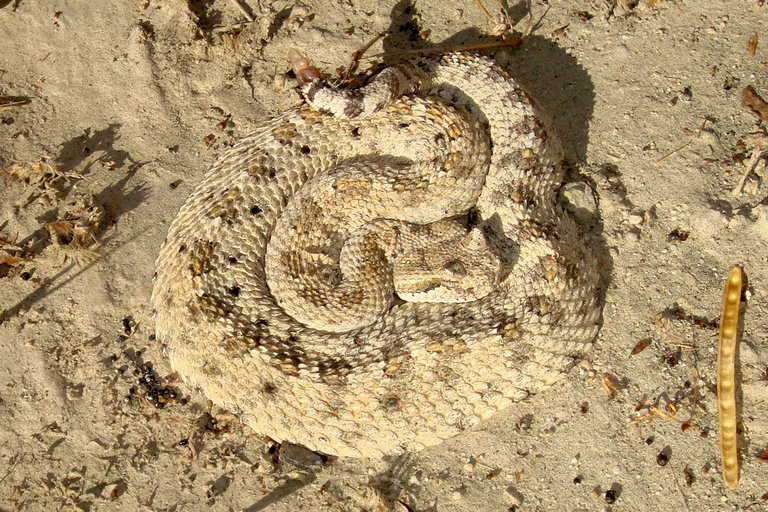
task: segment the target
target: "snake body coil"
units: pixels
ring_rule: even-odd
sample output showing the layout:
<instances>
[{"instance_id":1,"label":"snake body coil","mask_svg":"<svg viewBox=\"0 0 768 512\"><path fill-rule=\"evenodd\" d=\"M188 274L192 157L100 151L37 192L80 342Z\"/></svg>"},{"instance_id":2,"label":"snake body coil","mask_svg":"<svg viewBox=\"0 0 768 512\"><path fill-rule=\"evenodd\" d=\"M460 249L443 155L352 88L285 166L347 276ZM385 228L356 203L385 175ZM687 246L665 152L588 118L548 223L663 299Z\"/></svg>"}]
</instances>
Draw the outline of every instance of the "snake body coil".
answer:
<instances>
[{"instance_id":1,"label":"snake body coil","mask_svg":"<svg viewBox=\"0 0 768 512\"><path fill-rule=\"evenodd\" d=\"M233 411L257 432L333 455L378 457L432 446L557 380L597 334L599 315L596 261L573 222L555 201L562 178L560 144L532 101L506 73L484 57L455 53L385 69L361 90L333 89L316 80L302 87L307 103L269 120L226 152L212 167L175 217L160 253L152 297L158 338L165 346L174 369L212 401Z\"/></svg>"}]
</instances>

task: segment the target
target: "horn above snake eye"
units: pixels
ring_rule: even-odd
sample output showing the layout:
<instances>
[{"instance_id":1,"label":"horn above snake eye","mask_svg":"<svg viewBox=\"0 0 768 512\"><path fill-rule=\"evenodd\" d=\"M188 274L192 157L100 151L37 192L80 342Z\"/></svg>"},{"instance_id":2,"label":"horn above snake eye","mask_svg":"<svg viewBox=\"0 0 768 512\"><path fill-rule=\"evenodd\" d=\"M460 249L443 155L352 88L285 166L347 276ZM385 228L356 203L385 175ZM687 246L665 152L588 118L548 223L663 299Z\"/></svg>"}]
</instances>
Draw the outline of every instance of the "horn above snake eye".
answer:
<instances>
[{"instance_id":1,"label":"horn above snake eye","mask_svg":"<svg viewBox=\"0 0 768 512\"><path fill-rule=\"evenodd\" d=\"M481 230L476 228L472 228L465 236L462 240L462 246L466 248L476 250L481 250L488 246L487 245L484 234Z\"/></svg>"}]
</instances>

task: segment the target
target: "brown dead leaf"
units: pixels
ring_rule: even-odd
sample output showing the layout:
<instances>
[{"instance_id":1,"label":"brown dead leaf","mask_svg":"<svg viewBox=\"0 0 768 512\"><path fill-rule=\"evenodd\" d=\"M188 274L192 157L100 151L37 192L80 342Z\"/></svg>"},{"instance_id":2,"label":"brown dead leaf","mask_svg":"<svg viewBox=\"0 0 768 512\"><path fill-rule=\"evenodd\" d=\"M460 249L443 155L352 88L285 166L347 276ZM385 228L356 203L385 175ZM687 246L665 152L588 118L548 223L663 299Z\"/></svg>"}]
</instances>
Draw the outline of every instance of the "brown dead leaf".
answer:
<instances>
[{"instance_id":1,"label":"brown dead leaf","mask_svg":"<svg viewBox=\"0 0 768 512\"><path fill-rule=\"evenodd\" d=\"M23 260L15 257L3 250L0 250L0 265L4 264L12 267L17 266L23 262Z\"/></svg>"},{"instance_id":2,"label":"brown dead leaf","mask_svg":"<svg viewBox=\"0 0 768 512\"><path fill-rule=\"evenodd\" d=\"M631 355L636 355L643 351L644 350L650 345L651 341L649 340L643 340L639 342L638 342L631 351Z\"/></svg>"},{"instance_id":3,"label":"brown dead leaf","mask_svg":"<svg viewBox=\"0 0 768 512\"><path fill-rule=\"evenodd\" d=\"M754 56L755 54L758 41L758 37L756 33L753 33L749 40L748 39L747 48L748 53L750 56Z\"/></svg>"},{"instance_id":4,"label":"brown dead leaf","mask_svg":"<svg viewBox=\"0 0 768 512\"><path fill-rule=\"evenodd\" d=\"M768 104L750 87L745 87L742 92L742 104L763 121L768 121Z\"/></svg>"},{"instance_id":5,"label":"brown dead leaf","mask_svg":"<svg viewBox=\"0 0 768 512\"><path fill-rule=\"evenodd\" d=\"M601 383L605 390L608 395L609 399L613 399L621 390L619 384L608 374L603 374L601 377Z\"/></svg>"}]
</instances>

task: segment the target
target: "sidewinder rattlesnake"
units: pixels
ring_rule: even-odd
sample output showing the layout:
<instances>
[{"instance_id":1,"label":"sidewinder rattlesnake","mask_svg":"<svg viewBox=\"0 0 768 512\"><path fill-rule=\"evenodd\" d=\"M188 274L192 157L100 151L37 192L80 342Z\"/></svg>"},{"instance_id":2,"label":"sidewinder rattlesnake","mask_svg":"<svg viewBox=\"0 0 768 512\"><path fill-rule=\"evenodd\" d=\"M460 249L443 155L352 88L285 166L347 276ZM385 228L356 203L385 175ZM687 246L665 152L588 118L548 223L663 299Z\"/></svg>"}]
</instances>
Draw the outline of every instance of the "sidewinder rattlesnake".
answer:
<instances>
[{"instance_id":1,"label":"sidewinder rattlesnake","mask_svg":"<svg viewBox=\"0 0 768 512\"><path fill-rule=\"evenodd\" d=\"M174 370L215 403L232 411L257 432L332 455L376 457L423 449L457 434L557 380L595 337L600 319L597 263L572 220L555 201L562 180L561 149L550 125L527 94L488 57L451 53L386 68L361 89L333 89L314 76L301 88L305 103L268 121L220 157L174 218L158 259L152 298L158 339L164 344Z\"/></svg>"}]
</instances>

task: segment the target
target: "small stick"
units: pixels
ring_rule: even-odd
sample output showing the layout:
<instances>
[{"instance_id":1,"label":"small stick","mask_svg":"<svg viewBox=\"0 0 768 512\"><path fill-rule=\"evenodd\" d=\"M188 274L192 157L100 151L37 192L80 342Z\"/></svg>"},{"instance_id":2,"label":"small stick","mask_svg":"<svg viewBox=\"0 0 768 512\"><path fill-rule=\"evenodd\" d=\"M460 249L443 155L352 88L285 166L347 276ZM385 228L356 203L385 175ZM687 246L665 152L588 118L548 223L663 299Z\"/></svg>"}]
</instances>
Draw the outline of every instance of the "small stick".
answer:
<instances>
[{"instance_id":1,"label":"small stick","mask_svg":"<svg viewBox=\"0 0 768 512\"><path fill-rule=\"evenodd\" d=\"M8 107L25 105L31 103L31 99L27 97L2 96L0 97L0 109Z\"/></svg>"},{"instance_id":2,"label":"small stick","mask_svg":"<svg viewBox=\"0 0 768 512\"><path fill-rule=\"evenodd\" d=\"M744 186L749 175L756 167L760 159L763 155L765 151L758 148L754 148L746 169L744 173L736 187L730 192L731 196L737 196L741 194Z\"/></svg>"},{"instance_id":3,"label":"small stick","mask_svg":"<svg viewBox=\"0 0 768 512\"><path fill-rule=\"evenodd\" d=\"M503 20L506 24L511 24L511 17L508 10L504 0L497 0L500 9L502 14ZM527 12L528 10L529 17L532 17L530 1L528 1L526 7Z\"/></svg>"},{"instance_id":4,"label":"small stick","mask_svg":"<svg viewBox=\"0 0 768 512\"><path fill-rule=\"evenodd\" d=\"M479 0L474 0L476 4L489 20L494 21L493 17Z\"/></svg>"},{"instance_id":5,"label":"small stick","mask_svg":"<svg viewBox=\"0 0 768 512\"><path fill-rule=\"evenodd\" d=\"M736 425L735 378L735 353L737 341L740 299L742 286L742 272L740 267L736 266L730 270L725 288L719 334L717 373L717 386L721 458L723 478L726 486L732 489L737 485L739 477Z\"/></svg>"},{"instance_id":6,"label":"small stick","mask_svg":"<svg viewBox=\"0 0 768 512\"><path fill-rule=\"evenodd\" d=\"M0 479L0 484L2 484L13 472L16 468L19 463L19 459L24 459L25 457L23 456L19 457L19 454L15 454L11 459L13 461L13 465L12 466L2 479Z\"/></svg>"},{"instance_id":7,"label":"small stick","mask_svg":"<svg viewBox=\"0 0 768 512\"><path fill-rule=\"evenodd\" d=\"M249 9L240 2L240 0L233 0L233 2L240 10L249 22L254 22L255 20Z\"/></svg>"},{"instance_id":8,"label":"small stick","mask_svg":"<svg viewBox=\"0 0 768 512\"><path fill-rule=\"evenodd\" d=\"M374 37L370 40L364 45L352 54L347 70L344 74L344 79L348 79L350 75L354 70L357 66L361 58L366 51L374 44L383 37L387 36L391 32L387 31L383 31Z\"/></svg>"},{"instance_id":9,"label":"small stick","mask_svg":"<svg viewBox=\"0 0 768 512\"><path fill-rule=\"evenodd\" d=\"M690 382L694 383L692 386L692 394L693 394L692 398L691 413L688 419L685 423L691 423L695 415L698 405L698 395L697 386L695 385L696 377L693 372L693 368L689 366L691 369L692 381Z\"/></svg>"},{"instance_id":10,"label":"small stick","mask_svg":"<svg viewBox=\"0 0 768 512\"><path fill-rule=\"evenodd\" d=\"M709 120L710 119L705 119L696 134L690 141L669 153L664 156L655 162L655 166L659 164L674 154L682 150L692 144L694 140L698 139L704 127Z\"/></svg>"}]
</instances>

